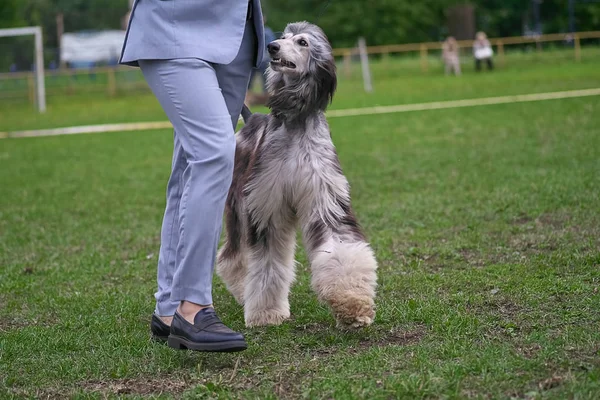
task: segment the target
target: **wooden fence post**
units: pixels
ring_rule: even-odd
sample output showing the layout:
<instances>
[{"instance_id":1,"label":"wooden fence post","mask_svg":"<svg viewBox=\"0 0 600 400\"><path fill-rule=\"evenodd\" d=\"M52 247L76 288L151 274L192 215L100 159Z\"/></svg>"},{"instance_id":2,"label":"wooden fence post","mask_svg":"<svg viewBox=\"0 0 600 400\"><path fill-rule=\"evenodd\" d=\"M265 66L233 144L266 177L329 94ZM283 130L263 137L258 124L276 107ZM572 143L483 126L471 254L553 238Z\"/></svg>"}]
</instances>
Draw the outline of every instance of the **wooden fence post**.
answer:
<instances>
[{"instance_id":1,"label":"wooden fence post","mask_svg":"<svg viewBox=\"0 0 600 400\"><path fill-rule=\"evenodd\" d=\"M428 70L428 54L427 47L425 44L421 44L420 49L421 64L421 68L422 72L427 72Z\"/></svg>"},{"instance_id":2,"label":"wooden fence post","mask_svg":"<svg viewBox=\"0 0 600 400\"><path fill-rule=\"evenodd\" d=\"M505 58L504 45L502 41L498 39L497 43L499 62L501 67L504 68L505 66Z\"/></svg>"},{"instance_id":3,"label":"wooden fence post","mask_svg":"<svg viewBox=\"0 0 600 400\"><path fill-rule=\"evenodd\" d=\"M578 62L582 61L581 60L581 53L580 38L578 34L575 34L574 36L574 40L575 60Z\"/></svg>"},{"instance_id":4,"label":"wooden fence post","mask_svg":"<svg viewBox=\"0 0 600 400\"><path fill-rule=\"evenodd\" d=\"M366 42L364 37L359 37L358 44L359 52L361 63L361 67L364 87L365 91L369 93L373 91L371 76L369 63Z\"/></svg>"},{"instance_id":5,"label":"wooden fence post","mask_svg":"<svg viewBox=\"0 0 600 400\"><path fill-rule=\"evenodd\" d=\"M343 57L344 71L346 78L350 78L352 73L351 68L351 55L352 55L350 50L349 50L345 52Z\"/></svg>"},{"instance_id":6,"label":"wooden fence post","mask_svg":"<svg viewBox=\"0 0 600 400\"><path fill-rule=\"evenodd\" d=\"M33 73L31 73L27 75L28 98L28 99L31 103L35 105L35 83Z\"/></svg>"}]
</instances>

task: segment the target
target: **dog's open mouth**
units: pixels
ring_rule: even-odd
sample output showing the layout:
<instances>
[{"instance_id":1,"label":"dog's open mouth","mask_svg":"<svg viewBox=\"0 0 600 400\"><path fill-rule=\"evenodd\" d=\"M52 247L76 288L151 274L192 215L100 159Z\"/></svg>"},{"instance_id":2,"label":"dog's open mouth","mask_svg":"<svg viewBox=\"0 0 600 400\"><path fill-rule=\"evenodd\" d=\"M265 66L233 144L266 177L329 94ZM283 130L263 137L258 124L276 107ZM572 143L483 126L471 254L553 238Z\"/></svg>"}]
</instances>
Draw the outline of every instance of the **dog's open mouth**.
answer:
<instances>
[{"instance_id":1,"label":"dog's open mouth","mask_svg":"<svg viewBox=\"0 0 600 400\"><path fill-rule=\"evenodd\" d=\"M294 69L296 66L295 64L289 61L279 58L273 58L271 61L271 65L273 66L278 65L276 66L281 66Z\"/></svg>"}]
</instances>

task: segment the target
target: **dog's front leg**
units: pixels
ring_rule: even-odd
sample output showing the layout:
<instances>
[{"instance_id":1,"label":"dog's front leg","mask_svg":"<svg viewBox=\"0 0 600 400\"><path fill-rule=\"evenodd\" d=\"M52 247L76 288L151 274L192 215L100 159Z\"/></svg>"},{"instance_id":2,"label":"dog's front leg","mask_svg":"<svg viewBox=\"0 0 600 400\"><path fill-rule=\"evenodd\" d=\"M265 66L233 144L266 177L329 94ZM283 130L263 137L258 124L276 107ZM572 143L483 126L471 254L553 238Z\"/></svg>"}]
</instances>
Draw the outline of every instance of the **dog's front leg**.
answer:
<instances>
[{"instance_id":1,"label":"dog's front leg","mask_svg":"<svg viewBox=\"0 0 600 400\"><path fill-rule=\"evenodd\" d=\"M364 238L350 210L349 214L334 221L326 222L321 216L314 214L308 219L302 222L304 241L311 265L312 277L312 286L320 300L328 304L331 308L339 328L358 328L369 325L373 322L375 314L374 305L375 291L377 278L376 273L377 263L371 248Z\"/></svg>"},{"instance_id":2,"label":"dog's front leg","mask_svg":"<svg viewBox=\"0 0 600 400\"><path fill-rule=\"evenodd\" d=\"M236 198L234 193L230 193L227 200L227 204L225 212L225 222L226 240L218 253L216 270L218 275L221 277L230 293L233 295L239 304L243 304L243 300L246 276L247 272L247 249L246 238L244 234L246 230L243 223L244 219L243 214L239 205L240 199Z\"/></svg>"},{"instance_id":3,"label":"dog's front leg","mask_svg":"<svg viewBox=\"0 0 600 400\"><path fill-rule=\"evenodd\" d=\"M276 223L272 221L264 228L250 225L249 239L251 243L244 296L244 302L245 322L247 327L270 325L278 325L290 317L290 313L288 297L291 285L294 279L295 223Z\"/></svg>"}]
</instances>

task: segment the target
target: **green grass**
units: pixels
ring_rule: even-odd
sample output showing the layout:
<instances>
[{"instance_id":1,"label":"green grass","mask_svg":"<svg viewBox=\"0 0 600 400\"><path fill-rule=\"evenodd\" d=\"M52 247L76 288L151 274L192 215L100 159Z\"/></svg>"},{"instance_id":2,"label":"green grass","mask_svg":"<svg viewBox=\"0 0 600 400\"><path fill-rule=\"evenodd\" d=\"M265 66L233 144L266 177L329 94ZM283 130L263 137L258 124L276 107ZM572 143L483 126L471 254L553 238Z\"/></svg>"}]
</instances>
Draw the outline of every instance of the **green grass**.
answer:
<instances>
[{"instance_id":1,"label":"green grass","mask_svg":"<svg viewBox=\"0 0 600 400\"><path fill-rule=\"evenodd\" d=\"M571 51L561 51L526 54L507 54L507 68L500 68L492 73L484 72L476 75L470 58L465 58L462 78L443 77L443 67L439 58L431 57L427 74L420 71L419 60L411 57L391 58L386 61L373 59L371 65L375 92L369 94L364 92L359 64L353 64L350 76L346 76L344 66L340 64L338 71L339 85L332 109L401 104L546 92L595 88L600 87L600 74L598 70L600 51L590 48L583 52L584 57L581 63L573 62ZM140 90L138 83L134 91L128 86L120 91L115 99L108 97L101 83L89 84L89 91L83 90L67 96L64 91L48 96L48 112L42 115L32 112L32 105L7 101L0 102L0 132L94 124L167 120L158 103L148 90ZM86 77L81 77L78 84L85 88ZM133 69L127 73L141 76L140 72ZM252 111L264 111L264 108L257 107ZM103 82L100 75L95 82Z\"/></svg>"},{"instance_id":2,"label":"green grass","mask_svg":"<svg viewBox=\"0 0 600 400\"><path fill-rule=\"evenodd\" d=\"M338 332L326 307L318 304L309 286L309 269L303 251L298 252L298 277L291 294L292 319L279 327L244 329L242 310L215 277L215 303L226 324L245 333L251 347L236 355L179 352L149 341L148 325L153 303L160 222L171 159L172 134L168 130L143 132L0 140L0 398L108 398L361 398L504 398L597 399L600 391L600 97L433 111L330 119L330 124L343 167L352 185L353 205L376 253L380 265L376 324L362 332ZM463 76L460 80L441 77L393 78L380 82L371 97L350 89L352 82L342 82L335 108L368 105L570 89L599 86L600 77L589 64L550 66ZM95 121L162 119L157 110L143 110L142 99L129 97L101 103L101 108L55 105L43 120L28 114L29 122L2 110L2 128L53 126L62 114L64 125Z\"/></svg>"}]
</instances>

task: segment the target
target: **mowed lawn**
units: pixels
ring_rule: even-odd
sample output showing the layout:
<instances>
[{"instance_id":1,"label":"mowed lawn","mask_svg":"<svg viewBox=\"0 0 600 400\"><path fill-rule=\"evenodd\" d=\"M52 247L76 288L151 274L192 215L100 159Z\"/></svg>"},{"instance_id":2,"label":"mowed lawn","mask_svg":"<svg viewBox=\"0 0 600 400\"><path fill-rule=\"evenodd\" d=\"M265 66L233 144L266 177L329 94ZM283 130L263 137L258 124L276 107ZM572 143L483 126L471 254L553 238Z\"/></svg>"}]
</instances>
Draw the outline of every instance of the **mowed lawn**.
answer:
<instances>
[{"instance_id":1,"label":"mowed lawn","mask_svg":"<svg viewBox=\"0 0 600 400\"><path fill-rule=\"evenodd\" d=\"M386 61L371 59L371 68L374 93L365 93L359 64L353 64L348 77L343 63L338 65L338 89L331 109L338 109L455 100L596 88L600 88L600 50L585 49L582 63L574 63L569 57L571 52L548 52L537 55L507 54L507 66L503 68L499 64L494 72L475 73L470 59L463 60L463 76L458 78L444 76L440 60L432 57L428 73L420 72L418 59L402 58L391 58ZM83 76L77 82L79 89L74 95L61 95L65 90L57 92L52 85L56 84L48 77L47 114L34 113L32 105L21 102L0 102L0 133L23 130L52 128L83 125L154 121L167 121L166 116L149 90L139 90L146 85L140 81L137 91L131 91L125 87L120 89L116 97L107 97L105 86L99 77L92 81ZM138 69L131 68L131 74L141 80L142 76ZM253 111L265 112L265 107L253 107ZM27 98L26 92L22 93L23 100ZM260 82L255 82L256 90Z\"/></svg>"},{"instance_id":2,"label":"mowed lawn","mask_svg":"<svg viewBox=\"0 0 600 400\"><path fill-rule=\"evenodd\" d=\"M600 391L600 97L583 98L432 111L329 119L335 144L351 186L355 211L376 253L380 265L376 320L373 326L360 332L339 332L327 308L317 302L310 288L309 266L300 248L298 274L291 296L292 319L277 327L245 329L242 310L215 277L215 304L226 324L245 333L250 349L240 354L214 354L176 351L150 341L148 325L154 304L155 276L165 188L171 162L172 134L169 130L0 140L0 398L321 398L325 399L506 398L598 399ZM391 78L385 93L366 105L411 102L402 91L408 86L416 101L433 101L471 92L486 96L553 90L600 87L600 76L587 66L574 66L571 73L549 65L546 81L532 72L498 71L496 75L464 75L461 80L416 78L423 91L409 78ZM343 83L334 105L360 106L365 97L356 90L356 99ZM0 130L18 129L19 120L4 113ZM576 76L578 84L567 85L560 77ZM81 117L64 114L64 127ZM90 108L80 107L81 115L94 115ZM521 84L504 78L521 76ZM31 124L46 127L57 121Z\"/></svg>"}]
</instances>

